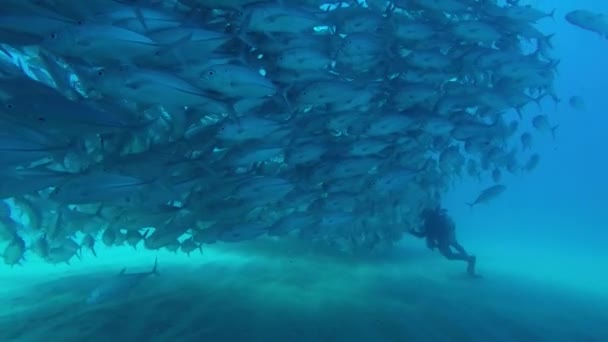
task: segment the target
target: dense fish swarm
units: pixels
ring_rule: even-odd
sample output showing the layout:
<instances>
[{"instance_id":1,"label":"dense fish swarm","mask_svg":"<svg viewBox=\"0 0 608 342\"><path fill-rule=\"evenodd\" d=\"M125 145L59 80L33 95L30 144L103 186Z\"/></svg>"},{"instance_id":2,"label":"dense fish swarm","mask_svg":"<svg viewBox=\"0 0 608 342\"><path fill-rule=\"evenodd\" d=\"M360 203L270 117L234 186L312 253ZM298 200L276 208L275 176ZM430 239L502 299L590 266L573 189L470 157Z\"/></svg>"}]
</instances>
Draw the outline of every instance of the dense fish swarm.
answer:
<instances>
[{"instance_id":1,"label":"dense fish swarm","mask_svg":"<svg viewBox=\"0 0 608 342\"><path fill-rule=\"evenodd\" d=\"M231 0L96 0L36 1L4 0L0 23L0 161L1 183L0 240L5 241L4 262L10 265L22 263L27 249L50 263L68 263L84 249L97 256L95 245L128 245L190 253L212 243L251 240L262 236L298 238L305 242L355 253L365 253L388 247L419 221L419 213L462 177L489 176L494 184L467 200L473 207L504 192L503 174L532 171L540 157L531 151L533 134L517 127L522 119L543 134L554 135L556 128L545 114L528 118L521 110L531 102L534 109L546 97L558 101L553 88L557 62L550 57L551 37L535 28L536 21L554 15L511 1L507 5L493 0L427 0L350 2L328 5L316 0L271 1Z\"/></svg>"}]
</instances>

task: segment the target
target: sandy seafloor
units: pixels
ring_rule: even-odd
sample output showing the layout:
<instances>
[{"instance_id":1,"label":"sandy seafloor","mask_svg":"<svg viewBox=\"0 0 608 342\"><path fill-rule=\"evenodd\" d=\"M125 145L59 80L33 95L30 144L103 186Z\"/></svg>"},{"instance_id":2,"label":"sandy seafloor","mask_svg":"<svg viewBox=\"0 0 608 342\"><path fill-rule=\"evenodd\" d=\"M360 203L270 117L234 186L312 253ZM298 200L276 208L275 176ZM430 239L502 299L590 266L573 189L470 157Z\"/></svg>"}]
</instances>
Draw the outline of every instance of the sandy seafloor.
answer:
<instances>
[{"instance_id":1,"label":"sandy seafloor","mask_svg":"<svg viewBox=\"0 0 608 342\"><path fill-rule=\"evenodd\" d=\"M71 266L47 266L30 259L24 267L0 268L0 341L268 341L603 341L608 341L608 277L604 263L585 268L589 260L577 262L576 255L560 259L549 256L551 263L539 257L538 250L520 248L516 263L509 253L503 254L499 246L476 242L477 252L482 279L472 280L463 275L463 264L446 262L437 255L426 251L422 244L408 241L388 255L362 259L308 251L293 244L259 241L257 246L246 244L207 247L203 255L196 253L190 257L164 252L133 253L129 248L98 251L98 259L85 250L81 261L75 260ZM85 304L84 300L93 287L102 280L116 275L124 264L128 272L149 270L158 255L160 276L148 278L128 296L95 306Z\"/></svg>"}]
</instances>

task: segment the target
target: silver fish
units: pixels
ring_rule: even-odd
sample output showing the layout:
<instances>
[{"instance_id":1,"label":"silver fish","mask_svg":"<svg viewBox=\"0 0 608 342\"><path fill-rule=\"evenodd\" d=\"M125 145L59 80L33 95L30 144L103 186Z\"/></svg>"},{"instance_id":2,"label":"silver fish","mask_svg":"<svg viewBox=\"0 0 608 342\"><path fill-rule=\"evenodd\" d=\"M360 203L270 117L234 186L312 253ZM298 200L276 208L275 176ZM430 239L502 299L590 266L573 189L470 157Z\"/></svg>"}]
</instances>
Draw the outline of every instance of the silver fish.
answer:
<instances>
[{"instance_id":1,"label":"silver fish","mask_svg":"<svg viewBox=\"0 0 608 342\"><path fill-rule=\"evenodd\" d=\"M126 267L117 275L103 282L90 292L86 300L86 303L92 305L115 301L125 298L134 288L151 275L160 275L157 269L158 263L156 258L152 270L148 272L132 273L126 273Z\"/></svg>"}]
</instances>

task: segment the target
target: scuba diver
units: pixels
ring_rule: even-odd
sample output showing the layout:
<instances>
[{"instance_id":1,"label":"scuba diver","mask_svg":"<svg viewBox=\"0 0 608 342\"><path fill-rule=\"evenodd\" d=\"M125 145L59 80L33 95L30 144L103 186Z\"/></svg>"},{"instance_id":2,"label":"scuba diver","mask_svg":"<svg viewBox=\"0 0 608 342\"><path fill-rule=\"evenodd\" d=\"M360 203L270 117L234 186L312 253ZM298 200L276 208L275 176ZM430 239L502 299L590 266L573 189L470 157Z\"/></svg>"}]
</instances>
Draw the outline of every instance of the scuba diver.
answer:
<instances>
[{"instance_id":1,"label":"scuba diver","mask_svg":"<svg viewBox=\"0 0 608 342\"><path fill-rule=\"evenodd\" d=\"M462 246L457 241L455 233L455 225L452 219L448 216L447 211L439 206L433 209L426 208L421 214L423 222L420 232L412 228L409 232L413 235L420 238L426 238L427 245L432 251L437 247L439 251L447 260L460 260L468 262L467 273L471 276L476 276L475 271L476 257L468 254ZM456 252L452 251L452 246Z\"/></svg>"}]
</instances>

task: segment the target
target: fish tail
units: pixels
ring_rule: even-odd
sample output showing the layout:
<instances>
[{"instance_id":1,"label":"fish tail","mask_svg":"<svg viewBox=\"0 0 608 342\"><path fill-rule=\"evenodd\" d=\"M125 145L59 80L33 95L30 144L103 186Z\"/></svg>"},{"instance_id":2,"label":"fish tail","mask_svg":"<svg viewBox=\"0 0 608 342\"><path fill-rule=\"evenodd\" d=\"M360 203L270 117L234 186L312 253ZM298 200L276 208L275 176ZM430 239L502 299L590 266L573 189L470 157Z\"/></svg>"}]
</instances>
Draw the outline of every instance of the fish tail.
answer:
<instances>
[{"instance_id":1,"label":"fish tail","mask_svg":"<svg viewBox=\"0 0 608 342\"><path fill-rule=\"evenodd\" d=\"M537 106L541 111L542 109L542 101L544 97L544 95L539 95L541 96L533 97L529 97ZM523 115L520 108L519 110L518 108L518 115L521 121L522 119L523 121Z\"/></svg>"},{"instance_id":2,"label":"fish tail","mask_svg":"<svg viewBox=\"0 0 608 342\"><path fill-rule=\"evenodd\" d=\"M555 140L556 135L555 134L556 131L559 127L559 125L556 125L551 128L551 132L553 140Z\"/></svg>"},{"instance_id":3,"label":"fish tail","mask_svg":"<svg viewBox=\"0 0 608 342\"><path fill-rule=\"evenodd\" d=\"M104 205L103 203L99 205L95 213L95 216L100 218L103 219L104 219L103 212Z\"/></svg>"},{"instance_id":4,"label":"fish tail","mask_svg":"<svg viewBox=\"0 0 608 342\"><path fill-rule=\"evenodd\" d=\"M553 33L542 37L541 40L545 42L545 44L551 48L553 48L552 38L555 36L555 33Z\"/></svg>"}]
</instances>

